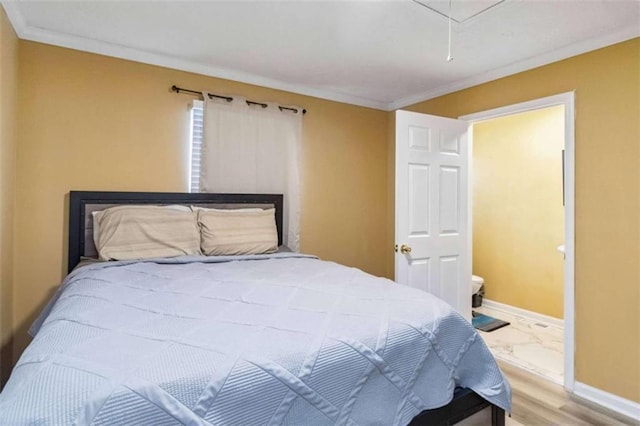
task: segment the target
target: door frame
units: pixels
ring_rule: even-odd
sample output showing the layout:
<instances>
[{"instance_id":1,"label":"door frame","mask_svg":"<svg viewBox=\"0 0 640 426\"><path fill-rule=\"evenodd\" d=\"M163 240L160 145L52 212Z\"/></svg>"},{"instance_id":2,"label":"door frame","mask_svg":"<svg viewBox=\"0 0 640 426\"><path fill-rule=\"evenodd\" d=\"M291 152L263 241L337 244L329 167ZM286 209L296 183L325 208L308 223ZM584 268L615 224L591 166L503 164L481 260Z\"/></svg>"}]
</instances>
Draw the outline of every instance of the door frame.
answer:
<instances>
[{"instance_id":1,"label":"door frame","mask_svg":"<svg viewBox=\"0 0 640 426\"><path fill-rule=\"evenodd\" d=\"M565 209L565 240L564 283L564 388L573 393L575 384L574 358L575 354L575 281L574 270L575 260L575 92L571 91L551 96L461 116L458 118L469 122L469 164L468 175L470 188L472 180L473 136L473 124L477 122L500 117L553 106L564 105L564 124L565 128L564 143L564 187ZM469 255L472 260L472 191L470 190L468 203L469 215Z\"/></svg>"}]
</instances>

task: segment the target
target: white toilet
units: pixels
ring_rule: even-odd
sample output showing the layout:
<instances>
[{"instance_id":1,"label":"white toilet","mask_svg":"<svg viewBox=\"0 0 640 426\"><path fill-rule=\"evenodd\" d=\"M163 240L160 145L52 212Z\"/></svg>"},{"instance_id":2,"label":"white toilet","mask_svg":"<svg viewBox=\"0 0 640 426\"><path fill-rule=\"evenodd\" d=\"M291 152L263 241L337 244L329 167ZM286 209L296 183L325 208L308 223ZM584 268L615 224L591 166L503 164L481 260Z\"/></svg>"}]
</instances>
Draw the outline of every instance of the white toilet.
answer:
<instances>
[{"instance_id":1,"label":"white toilet","mask_svg":"<svg viewBox=\"0 0 640 426\"><path fill-rule=\"evenodd\" d=\"M481 276L472 275L471 286L472 284L472 307L479 307L482 305L482 301L484 294L484 280Z\"/></svg>"}]
</instances>

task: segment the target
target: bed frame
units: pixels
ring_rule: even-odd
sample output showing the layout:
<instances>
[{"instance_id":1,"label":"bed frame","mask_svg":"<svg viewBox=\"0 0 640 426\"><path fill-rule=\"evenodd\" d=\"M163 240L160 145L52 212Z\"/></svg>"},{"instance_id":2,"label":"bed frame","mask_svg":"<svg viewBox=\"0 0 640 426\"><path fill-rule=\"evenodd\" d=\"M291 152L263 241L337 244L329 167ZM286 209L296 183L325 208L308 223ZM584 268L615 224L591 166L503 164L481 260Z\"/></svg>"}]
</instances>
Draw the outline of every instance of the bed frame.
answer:
<instances>
[{"instance_id":1,"label":"bed frame","mask_svg":"<svg viewBox=\"0 0 640 426\"><path fill-rule=\"evenodd\" d=\"M70 191L69 228L68 269L70 273L78 264L82 257L97 257L93 237L93 227L92 212L123 204L142 204L165 205L179 204L221 208L259 207L276 209L276 222L278 233L278 244L282 245L283 213L283 196L279 194L235 194L189 193L133 192L112 192ZM491 407L491 426L505 426L505 414L504 410L490 403L468 388L456 388L452 402L445 406L421 412L411 421L410 426L452 425L486 408Z\"/></svg>"},{"instance_id":2,"label":"bed frame","mask_svg":"<svg viewBox=\"0 0 640 426\"><path fill-rule=\"evenodd\" d=\"M69 221L68 262L68 272L72 271L83 258L97 258L97 252L93 239L93 225L92 212L123 204L136 205L146 204L159 205L170 205L179 204L222 209L250 207L275 208L275 214L278 237L278 246L283 244L283 194L233 194L187 193L139 192L70 191Z\"/></svg>"},{"instance_id":3,"label":"bed frame","mask_svg":"<svg viewBox=\"0 0 640 426\"><path fill-rule=\"evenodd\" d=\"M446 426L453 425L482 410L491 407L491 426L505 426L505 411L501 408L490 403L468 388L456 388L452 401L445 406L434 409L424 411L419 414L410 422L409 426L426 426L441 425Z\"/></svg>"}]
</instances>

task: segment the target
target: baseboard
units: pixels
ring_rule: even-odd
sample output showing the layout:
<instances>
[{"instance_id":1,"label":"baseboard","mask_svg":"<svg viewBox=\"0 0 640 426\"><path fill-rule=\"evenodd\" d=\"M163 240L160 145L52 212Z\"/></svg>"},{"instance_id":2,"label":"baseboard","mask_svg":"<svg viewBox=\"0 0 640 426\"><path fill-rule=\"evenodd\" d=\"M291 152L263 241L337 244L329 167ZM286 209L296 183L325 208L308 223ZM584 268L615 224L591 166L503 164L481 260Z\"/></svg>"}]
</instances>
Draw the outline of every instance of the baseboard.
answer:
<instances>
[{"instance_id":1,"label":"baseboard","mask_svg":"<svg viewBox=\"0 0 640 426\"><path fill-rule=\"evenodd\" d=\"M483 299L483 305L488 308L523 317L532 321L542 323L560 328L564 328L564 320L527 310L498 302L487 299Z\"/></svg>"},{"instance_id":2,"label":"baseboard","mask_svg":"<svg viewBox=\"0 0 640 426\"><path fill-rule=\"evenodd\" d=\"M635 421L640 421L640 403L635 402L601 390L585 384L576 381L573 392L576 396L621 414Z\"/></svg>"}]
</instances>

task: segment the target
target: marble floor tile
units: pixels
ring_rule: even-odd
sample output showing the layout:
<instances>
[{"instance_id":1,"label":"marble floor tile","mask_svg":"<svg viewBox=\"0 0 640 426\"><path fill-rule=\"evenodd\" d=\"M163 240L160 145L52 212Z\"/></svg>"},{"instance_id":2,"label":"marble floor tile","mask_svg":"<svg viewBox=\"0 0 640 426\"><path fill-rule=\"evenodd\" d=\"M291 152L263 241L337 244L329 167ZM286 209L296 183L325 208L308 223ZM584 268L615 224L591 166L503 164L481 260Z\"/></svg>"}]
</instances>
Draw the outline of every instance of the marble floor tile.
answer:
<instances>
[{"instance_id":1,"label":"marble floor tile","mask_svg":"<svg viewBox=\"0 0 640 426\"><path fill-rule=\"evenodd\" d=\"M483 339L496 358L524 369L530 372L559 384L563 384L563 350L564 346L563 337L563 329L555 325L541 323L516 315L484 307L474 308L475 311L512 323L510 325L490 332L478 331Z\"/></svg>"}]
</instances>

